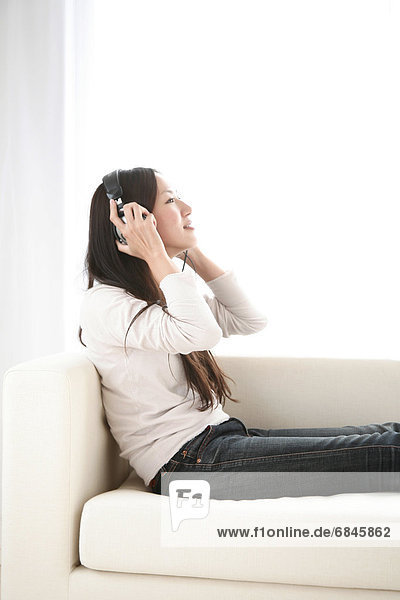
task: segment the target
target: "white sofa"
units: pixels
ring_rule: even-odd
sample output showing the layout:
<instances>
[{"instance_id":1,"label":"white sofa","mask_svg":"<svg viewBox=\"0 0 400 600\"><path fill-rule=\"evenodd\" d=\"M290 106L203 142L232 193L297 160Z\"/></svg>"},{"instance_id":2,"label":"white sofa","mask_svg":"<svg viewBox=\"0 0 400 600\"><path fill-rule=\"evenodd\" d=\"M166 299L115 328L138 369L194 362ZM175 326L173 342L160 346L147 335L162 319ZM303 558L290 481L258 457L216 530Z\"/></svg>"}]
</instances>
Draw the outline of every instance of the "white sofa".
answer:
<instances>
[{"instance_id":1,"label":"white sofa","mask_svg":"<svg viewBox=\"0 0 400 600\"><path fill-rule=\"evenodd\" d=\"M93 365L82 353L55 354L15 365L6 372L3 381L2 559L1 578L1 600L129 600L135 599L213 600L224 596L230 600L255 599L400 599L400 544L388 547L315 547L271 546L212 548L165 548L160 543L160 503L169 499L152 493L135 474L128 462L118 457L118 448L107 426L102 405L99 375ZM227 400L225 407L229 415L242 419L248 427L276 428L356 425L400 420L400 362L387 360L363 360L216 356L218 363L237 383L231 387L233 397L242 399L240 405ZM271 507L282 507L290 520L310 513L310 508L322 520L368 508L370 520L380 522L387 517L400 496L392 491L364 494L340 494L329 496L230 501L213 500L215 514L243 517L252 502L255 511L264 519Z\"/></svg>"}]
</instances>

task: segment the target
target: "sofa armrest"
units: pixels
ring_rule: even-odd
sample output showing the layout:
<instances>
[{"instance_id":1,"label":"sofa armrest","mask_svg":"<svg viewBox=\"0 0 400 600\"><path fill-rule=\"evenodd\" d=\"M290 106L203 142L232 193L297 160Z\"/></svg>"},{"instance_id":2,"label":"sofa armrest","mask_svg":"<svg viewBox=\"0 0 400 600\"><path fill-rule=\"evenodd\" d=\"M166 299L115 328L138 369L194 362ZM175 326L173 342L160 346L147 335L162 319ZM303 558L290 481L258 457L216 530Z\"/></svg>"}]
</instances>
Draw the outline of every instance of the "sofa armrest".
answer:
<instances>
[{"instance_id":1,"label":"sofa armrest","mask_svg":"<svg viewBox=\"0 0 400 600\"><path fill-rule=\"evenodd\" d=\"M69 573L79 562L78 542L81 512L85 502L93 496L118 487L131 471L129 463L119 457L118 449L106 422L101 397L100 378L94 366L82 353L60 353L16 365L5 373L3 382L2 535L2 553L1 596L10 600L24 598L43 600L67 599Z\"/></svg>"}]
</instances>

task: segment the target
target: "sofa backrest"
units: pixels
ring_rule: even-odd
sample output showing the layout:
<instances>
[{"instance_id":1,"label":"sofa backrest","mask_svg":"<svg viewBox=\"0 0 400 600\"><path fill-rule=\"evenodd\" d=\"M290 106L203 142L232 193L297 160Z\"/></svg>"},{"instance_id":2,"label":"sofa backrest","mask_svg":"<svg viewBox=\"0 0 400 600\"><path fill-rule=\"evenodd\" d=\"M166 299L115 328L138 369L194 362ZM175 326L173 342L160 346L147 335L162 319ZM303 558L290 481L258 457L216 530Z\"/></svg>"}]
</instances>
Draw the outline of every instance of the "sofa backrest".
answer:
<instances>
[{"instance_id":1,"label":"sofa backrest","mask_svg":"<svg viewBox=\"0 0 400 600\"><path fill-rule=\"evenodd\" d=\"M267 428L324 427L335 427L394 421L400 421L400 361L375 359L348 359L292 357L215 356L217 361L222 370L236 381L236 386L228 379L232 397L242 400L239 405L227 399L224 408L229 415L241 419L248 427Z\"/></svg>"}]
</instances>

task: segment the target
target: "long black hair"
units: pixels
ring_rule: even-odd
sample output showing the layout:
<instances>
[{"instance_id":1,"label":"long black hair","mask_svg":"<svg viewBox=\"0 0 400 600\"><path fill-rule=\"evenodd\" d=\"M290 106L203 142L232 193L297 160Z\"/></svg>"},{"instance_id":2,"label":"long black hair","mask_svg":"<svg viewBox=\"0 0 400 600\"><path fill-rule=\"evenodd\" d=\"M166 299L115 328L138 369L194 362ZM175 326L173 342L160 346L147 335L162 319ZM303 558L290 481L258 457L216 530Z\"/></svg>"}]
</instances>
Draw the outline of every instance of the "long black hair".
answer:
<instances>
[{"instance_id":1,"label":"long black hair","mask_svg":"<svg viewBox=\"0 0 400 600\"><path fill-rule=\"evenodd\" d=\"M113 225L110 220L109 203L103 182L95 191L91 202L89 224L89 238L85 261L85 267L88 277L88 289L92 288L95 280L101 283L121 288L134 297L146 301L147 305L140 310L131 321L125 335L124 348L126 353L126 339L130 328L142 312L157 302L164 312L174 318L168 311L165 296L157 284L146 261L137 257L133 257L118 250L113 233ZM187 392L197 390L202 402L201 411L213 408L213 392L221 405L225 406L225 397L235 402L241 402L231 396L231 391L225 379L233 380L222 371L209 350L191 352L190 354L180 354L188 385ZM130 170L120 170L119 179L123 192L124 203L136 201L152 213L157 197L157 169L137 167ZM83 328L79 327L78 339L85 346L81 337Z\"/></svg>"}]
</instances>

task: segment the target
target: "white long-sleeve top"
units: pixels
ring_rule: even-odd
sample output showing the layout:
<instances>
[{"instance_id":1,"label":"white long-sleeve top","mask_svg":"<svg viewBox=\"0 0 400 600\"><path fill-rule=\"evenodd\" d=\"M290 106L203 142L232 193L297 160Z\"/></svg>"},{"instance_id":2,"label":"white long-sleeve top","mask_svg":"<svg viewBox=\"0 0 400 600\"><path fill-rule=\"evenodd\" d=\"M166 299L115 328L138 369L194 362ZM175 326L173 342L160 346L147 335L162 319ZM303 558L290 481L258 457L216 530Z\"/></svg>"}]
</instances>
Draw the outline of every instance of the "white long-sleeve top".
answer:
<instances>
[{"instance_id":1,"label":"white long-sleeve top","mask_svg":"<svg viewBox=\"0 0 400 600\"><path fill-rule=\"evenodd\" d=\"M194 394L190 388L186 398L187 383L180 354L188 354L194 351L211 350L223 338L232 335L248 335L262 330L267 324L267 319L251 303L239 285L233 271L229 270L207 284L215 296L211 297L199 291L195 272L191 269L166 275L159 284L164 294L170 317L156 304L149 307L132 324L126 339L126 356L124 350L124 338L131 320L147 303L130 295L124 289L99 283L83 293L80 315L81 337L86 347L83 352L93 363L100 376L104 409L111 432L121 450L120 456L126 459L147 486L158 471L185 443L203 431L207 426L224 422L230 418L214 395L215 403L212 410L200 412L201 402L198 392Z\"/></svg>"}]
</instances>

